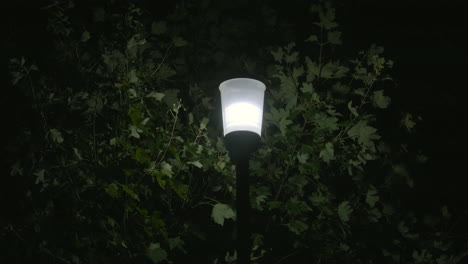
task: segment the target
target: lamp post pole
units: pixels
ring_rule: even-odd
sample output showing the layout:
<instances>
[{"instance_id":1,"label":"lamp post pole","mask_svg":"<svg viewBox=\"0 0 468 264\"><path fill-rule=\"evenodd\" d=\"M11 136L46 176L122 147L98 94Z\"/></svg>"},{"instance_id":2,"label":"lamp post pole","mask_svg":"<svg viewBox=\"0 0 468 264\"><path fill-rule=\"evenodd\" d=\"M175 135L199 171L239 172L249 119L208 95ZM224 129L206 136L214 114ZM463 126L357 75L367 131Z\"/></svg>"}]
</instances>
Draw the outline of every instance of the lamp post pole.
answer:
<instances>
[{"instance_id":1,"label":"lamp post pole","mask_svg":"<svg viewBox=\"0 0 468 264\"><path fill-rule=\"evenodd\" d=\"M238 262L236 263L249 264L250 262L251 243L250 238L250 225L249 221L250 211L250 198L248 176L249 178L249 161L248 156L247 158L240 160L236 162L236 197L237 219L236 226L237 224L237 233L238 237L237 242Z\"/></svg>"},{"instance_id":2,"label":"lamp post pole","mask_svg":"<svg viewBox=\"0 0 468 264\"><path fill-rule=\"evenodd\" d=\"M250 234L251 234L250 225L250 200L249 177L249 162L250 154L256 150L258 146L260 138L258 134L248 131L238 131L227 134L226 136L226 146L229 151L230 157L236 166L236 202L237 218L236 222L237 236L237 264L250 264L251 243Z\"/></svg>"},{"instance_id":3,"label":"lamp post pole","mask_svg":"<svg viewBox=\"0 0 468 264\"><path fill-rule=\"evenodd\" d=\"M222 110L223 118L223 126L226 144L231 159L236 166L236 202L237 218L236 222L237 236L237 264L250 264L251 245L250 234L250 210L249 175L249 162L250 154L256 150L260 141L263 111L263 105L265 86L262 82L253 79L243 78L239 78L226 81L220 84Z\"/></svg>"}]
</instances>

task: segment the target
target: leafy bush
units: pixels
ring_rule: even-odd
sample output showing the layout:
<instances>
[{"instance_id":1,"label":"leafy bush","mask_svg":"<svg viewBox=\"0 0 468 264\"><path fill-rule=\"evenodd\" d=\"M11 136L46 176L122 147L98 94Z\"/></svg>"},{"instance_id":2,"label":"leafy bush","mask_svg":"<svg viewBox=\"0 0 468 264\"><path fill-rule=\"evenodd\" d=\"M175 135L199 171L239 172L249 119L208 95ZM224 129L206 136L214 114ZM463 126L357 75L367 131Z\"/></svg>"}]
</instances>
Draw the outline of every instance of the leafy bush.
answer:
<instances>
[{"instance_id":1,"label":"leafy bush","mask_svg":"<svg viewBox=\"0 0 468 264\"><path fill-rule=\"evenodd\" d=\"M329 4L312 5L310 17L315 20L313 34L303 41L288 43L286 30L279 46L266 45L259 39L258 50L248 51L250 31L248 22L223 20L222 13L233 8L230 4L189 1L177 5L171 15L155 18L141 8L142 1L99 3L91 11L78 3L63 1L47 7L52 48L48 63L35 63L33 58L12 58L11 63L12 84L31 99L32 122L23 122L16 144L20 150L11 150L11 176L24 178L24 191L21 205L25 212L21 222L9 224L2 232L2 239L15 241L7 258L72 263L182 263L189 260L195 263L234 263L235 169L229 159L222 137L217 85L237 72L260 79L267 84L262 144L251 160L251 203L253 210L253 263L458 263L468 252L452 245L447 232L442 232L443 223L436 216L419 219L399 201L399 193L409 191L414 183L401 160L406 154L397 141L386 137L379 127L384 112L393 104L386 90L392 86L391 70L393 62L384 56L384 48L374 45L350 58L337 54L342 42L334 8ZM262 5L264 34L279 33L286 27L270 6ZM403 114L403 119L393 124L404 134L413 131L416 123L411 114ZM448 208L443 207L441 219L451 220Z\"/></svg>"}]
</instances>

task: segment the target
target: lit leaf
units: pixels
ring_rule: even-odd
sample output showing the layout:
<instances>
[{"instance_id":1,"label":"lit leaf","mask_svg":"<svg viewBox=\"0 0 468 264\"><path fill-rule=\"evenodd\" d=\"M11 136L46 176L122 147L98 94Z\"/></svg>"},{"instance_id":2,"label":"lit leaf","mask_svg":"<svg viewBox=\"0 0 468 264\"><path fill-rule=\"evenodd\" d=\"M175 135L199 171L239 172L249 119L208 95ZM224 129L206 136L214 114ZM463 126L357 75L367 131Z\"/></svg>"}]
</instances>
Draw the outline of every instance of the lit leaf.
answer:
<instances>
[{"instance_id":1,"label":"lit leaf","mask_svg":"<svg viewBox=\"0 0 468 264\"><path fill-rule=\"evenodd\" d=\"M160 248L160 244L158 243L151 243L147 249L146 253L147 257L151 259L155 264L160 263L165 260L167 260L167 253L164 249Z\"/></svg>"},{"instance_id":2,"label":"lit leaf","mask_svg":"<svg viewBox=\"0 0 468 264\"><path fill-rule=\"evenodd\" d=\"M139 197L131 188L126 185L121 185L123 190L131 197L136 200L139 201Z\"/></svg>"},{"instance_id":3,"label":"lit leaf","mask_svg":"<svg viewBox=\"0 0 468 264\"><path fill-rule=\"evenodd\" d=\"M390 103L391 100L390 97L386 96L383 95L384 90L377 90L379 91L375 91L372 97L372 100L375 106L376 106L383 109L387 108Z\"/></svg>"},{"instance_id":4,"label":"lit leaf","mask_svg":"<svg viewBox=\"0 0 468 264\"><path fill-rule=\"evenodd\" d=\"M316 35L313 35L309 36L306 40L306 42L317 42L318 40L317 36Z\"/></svg>"},{"instance_id":5,"label":"lit leaf","mask_svg":"<svg viewBox=\"0 0 468 264\"><path fill-rule=\"evenodd\" d=\"M73 149L75 156L79 159L77 160L82 160L82 157L79 152L77 148L73 148Z\"/></svg>"},{"instance_id":6,"label":"lit leaf","mask_svg":"<svg viewBox=\"0 0 468 264\"><path fill-rule=\"evenodd\" d=\"M334 159L334 150L333 145L331 142L327 142L329 143L326 143L325 148L320 152L319 157L323 159L326 163L328 163L332 160Z\"/></svg>"},{"instance_id":7,"label":"lit leaf","mask_svg":"<svg viewBox=\"0 0 468 264\"><path fill-rule=\"evenodd\" d=\"M222 226L224 225L224 220L227 219L235 219L235 214L233 210L227 204L223 204L219 203L213 207L211 217L213 218L214 222Z\"/></svg>"},{"instance_id":8,"label":"lit leaf","mask_svg":"<svg viewBox=\"0 0 468 264\"><path fill-rule=\"evenodd\" d=\"M62 143L64 140L62 136L61 132L56 129L50 129L50 134L49 134L52 140L57 143Z\"/></svg>"},{"instance_id":9,"label":"lit leaf","mask_svg":"<svg viewBox=\"0 0 468 264\"><path fill-rule=\"evenodd\" d=\"M446 205L442 207L441 211L444 218L449 219L451 218L451 215L448 210L448 208Z\"/></svg>"},{"instance_id":10,"label":"lit leaf","mask_svg":"<svg viewBox=\"0 0 468 264\"><path fill-rule=\"evenodd\" d=\"M342 222L348 222L350 218L350 216L353 211L348 201L344 201L338 205L338 213L339 217Z\"/></svg>"},{"instance_id":11,"label":"lit leaf","mask_svg":"<svg viewBox=\"0 0 468 264\"><path fill-rule=\"evenodd\" d=\"M302 87L299 89L304 93L308 93L312 94L314 91L312 83L302 83Z\"/></svg>"},{"instance_id":12,"label":"lit leaf","mask_svg":"<svg viewBox=\"0 0 468 264\"><path fill-rule=\"evenodd\" d=\"M301 164L305 164L307 161L309 157L309 154L305 153L298 153L297 156L298 160Z\"/></svg>"},{"instance_id":13,"label":"lit leaf","mask_svg":"<svg viewBox=\"0 0 468 264\"><path fill-rule=\"evenodd\" d=\"M293 220L293 221L287 224L289 230L297 235L299 235L305 231L309 228L309 226L303 222L298 220Z\"/></svg>"},{"instance_id":14,"label":"lit leaf","mask_svg":"<svg viewBox=\"0 0 468 264\"><path fill-rule=\"evenodd\" d=\"M118 196L118 185L115 184L115 183L112 183L108 184L105 188L106 193L113 198L119 197Z\"/></svg>"},{"instance_id":15,"label":"lit leaf","mask_svg":"<svg viewBox=\"0 0 468 264\"><path fill-rule=\"evenodd\" d=\"M356 108L352 106L352 101L349 101L347 105L349 110L350 110L350 111L354 116L358 117L359 115Z\"/></svg>"},{"instance_id":16,"label":"lit leaf","mask_svg":"<svg viewBox=\"0 0 468 264\"><path fill-rule=\"evenodd\" d=\"M188 44L188 42L182 38L180 37L174 37L173 39L173 43L175 47L182 47Z\"/></svg>"},{"instance_id":17,"label":"lit leaf","mask_svg":"<svg viewBox=\"0 0 468 264\"><path fill-rule=\"evenodd\" d=\"M273 56L275 61L280 62L282 61L283 55L283 49L281 48L279 48L275 51L272 50L271 53Z\"/></svg>"},{"instance_id":18,"label":"lit leaf","mask_svg":"<svg viewBox=\"0 0 468 264\"><path fill-rule=\"evenodd\" d=\"M294 52L290 54L287 54L285 57L285 62L289 64L296 62L298 59L299 52L298 54L298 52Z\"/></svg>"},{"instance_id":19,"label":"lit leaf","mask_svg":"<svg viewBox=\"0 0 468 264\"><path fill-rule=\"evenodd\" d=\"M143 132L142 130L132 125L130 125L130 135L135 138L139 139L140 138L140 134L138 133Z\"/></svg>"},{"instance_id":20,"label":"lit leaf","mask_svg":"<svg viewBox=\"0 0 468 264\"><path fill-rule=\"evenodd\" d=\"M342 43L341 36L341 32L335 31L330 31L329 33L328 31L327 38L329 43L337 45L341 45Z\"/></svg>"},{"instance_id":21,"label":"lit leaf","mask_svg":"<svg viewBox=\"0 0 468 264\"><path fill-rule=\"evenodd\" d=\"M192 162L187 162L187 164L190 164L195 166L199 168L201 168L204 166L199 162L201 161L190 161Z\"/></svg>"},{"instance_id":22,"label":"lit leaf","mask_svg":"<svg viewBox=\"0 0 468 264\"><path fill-rule=\"evenodd\" d=\"M161 171L162 173L170 178L174 175L173 174L172 166L168 163L164 161L161 164Z\"/></svg>"},{"instance_id":23,"label":"lit leaf","mask_svg":"<svg viewBox=\"0 0 468 264\"><path fill-rule=\"evenodd\" d=\"M141 148L137 148L134 156L137 161L143 164L149 162L149 157L145 152L145 150Z\"/></svg>"},{"instance_id":24,"label":"lit leaf","mask_svg":"<svg viewBox=\"0 0 468 264\"><path fill-rule=\"evenodd\" d=\"M157 101L161 101L162 99L165 95L166 94L155 92L154 91L150 93L147 96L147 97L156 99Z\"/></svg>"},{"instance_id":25,"label":"lit leaf","mask_svg":"<svg viewBox=\"0 0 468 264\"><path fill-rule=\"evenodd\" d=\"M313 120L317 125L319 128L324 130L330 132L334 131L338 129L338 125L337 123L338 119L337 118L332 116L328 116L327 114L321 112L314 114Z\"/></svg>"},{"instance_id":26,"label":"lit leaf","mask_svg":"<svg viewBox=\"0 0 468 264\"><path fill-rule=\"evenodd\" d=\"M270 113L265 113L265 118L270 121L277 126L280 130L282 135L286 135L286 129L288 125L292 124L292 121L288 119L289 115L289 110L286 110L282 108L278 109L277 109L273 107L272 108Z\"/></svg>"},{"instance_id":27,"label":"lit leaf","mask_svg":"<svg viewBox=\"0 0 468 264\"><path fill-rule=\"evenodd\" d=\"M129 72L129 83L137 83L139 79L136 73L136 71L137 70L133 69Z\"/></svg>"},{"instance_id":28,"label":"lit leaf","mask_svg":"<svg viewBox=\"0 0 468 264\"><path fill-rule=\"evenodd\" d=\"M36 181L35 179L35 184L44 183L45 181L44 175L45 171L44 169L41 169L33 173L33 175L37 176Z\"/></svg>"},{"instance_id":29,"label":"lit leaf","mask_svg":"<svg viewBox=\"0 0 468 264\"><path fill-rule=\"evenodd\" d=\"M407 113L402 120L401 123L409 130L413 129L416 124L413 120L413 116L411 114Z\"/></svg>"},{"instance_id":30,"label":"lit leaf","mask_svg":"<svg viewBox=\"0 0 468 264\"><path fill-rule=\"evenodd\" d=\"M185 243L180 237L177 237L173 238L169 238L169 246L170 250L179 249L181 251L185 253L186 252L184 248L185 244Z\"/></svg>"},{"instance_id":31,"label":"lit leaf","mask_svg":"<svg viewBox=\"0 0 468 264\"><path fill-rule=\"evenodd\" d=\"M363 146L368 147L372 149L375 148L374 142L373 141L380 138L380 136L376 134L377 130L377 129L367 125L367 121L361 120L356 124L350 129L349 129L347 133L349 137L353 138L355 140L357 139L358 143L362 145Z\"/></svg>"},{"instance_id":32,"label":"lit leaf","mask_svg":"<svg viewBox=\"0 0 468 264\"><path fill-rule=\"evenodd\" d=\"M366 202L371 208L375 206L376 202L379 201L378 191L374 188L376 187L371 186L368 191L366 195Z\"/></svg>"},{"instance_id":33,"label":"lit leaf","mask_svg":"<svg viewBox=\"0 0 468 264\"><path fill-rule=\"evenodd\" d=\"M84 31L81 36L80 40L83 42L85 42L89 40L90 39L90 35L88 31Z\"/></svg>"}]
</instances>

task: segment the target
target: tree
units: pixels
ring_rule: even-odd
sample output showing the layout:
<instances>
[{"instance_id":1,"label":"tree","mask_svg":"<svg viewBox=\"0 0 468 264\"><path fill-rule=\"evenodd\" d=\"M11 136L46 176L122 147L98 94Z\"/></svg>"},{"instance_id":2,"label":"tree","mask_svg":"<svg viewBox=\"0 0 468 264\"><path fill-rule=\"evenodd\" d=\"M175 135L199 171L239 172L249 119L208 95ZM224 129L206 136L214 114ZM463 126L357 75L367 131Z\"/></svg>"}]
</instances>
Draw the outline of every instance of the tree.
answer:
<instances>
[{"instance_id":1,"label":"tree","mask_svg":"<svg viewBox=\"0 0 468 264\"><path fill-rule=\"evenodd\" d=\"M378 126L381 115L392 103L386 92L393 82L389 73L394 62L384 56L384 48L375 45L350 57L338 53L343 42L333 7L327 2L310 6L311 29L307 37L293 42L285 41L295 34L293 28L278 16L278 10L260 1L250 1L244 18L232 14L244 9L245 1L234 3L179 1L170 13L155 18L143 7L151 5L147 1L114 2L95 2L91 8L81 2L61 1L42 8L49 16L51 53L42 58L11 58L12 85L30 99L32 122L20 123L18 138L13 144L21 146L21 150L10 148L11 176L24 178L21 202L22 217L20 222L8 221L0 236L13 245L7 259L50 261L72 263L159 263L170 262L229 263L234 262L235 174L222 140L217 86L222 80L239 75L255 76L267 84L262 145L251 162L252 175L253 239L253 260L257 263L399 263L403 261L419 263L458 263L468 252L451 243L449 231L441 229L450 219L449 208L443 207L440 215L419 219L399 202L398 193L411 190L413 182L401 159L408 158L405 150L384 135ZM417 120L410 114L404 114L401 122L402 134L413 130ZM259 20L250 21L255 14Z\"/></svg>"}]
</instances>

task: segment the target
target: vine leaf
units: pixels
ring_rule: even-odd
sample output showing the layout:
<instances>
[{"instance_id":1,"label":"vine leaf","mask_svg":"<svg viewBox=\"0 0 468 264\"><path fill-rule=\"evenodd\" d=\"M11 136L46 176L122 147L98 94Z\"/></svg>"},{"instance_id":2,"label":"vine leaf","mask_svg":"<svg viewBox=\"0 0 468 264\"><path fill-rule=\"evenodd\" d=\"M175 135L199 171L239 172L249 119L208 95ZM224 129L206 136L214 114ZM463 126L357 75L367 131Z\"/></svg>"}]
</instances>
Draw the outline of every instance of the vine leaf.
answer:
<instances>
[{"instance_id":1,"label":"vine leaf","mask_svg":"<svg viewBox=\"0 0 468 264\"><path fill-rule=\"evenodd\" d=\"M308 229L310 227L305 223L304 222L297 220L295 220L287 224L289 230L297 235L299 235Z\"/></svg>"},{"instance_id":2,"label":"vine leaf","mask_svg":"<svg viewBox=\"0 0 468 264\"><path fill-rule=\"evenodd\" d=\"M147 97L156 99L156 100L160 102L165 95L166 94L155 92L154 91L150 93L147 96Z\"/></svg>"},{"instance_id":3,"label":"vine leaf","mask_svg":"<svg viewBox=\"0 0 468 264\"><path fill-rule=\"evenodd\" d=\"M334 159L334 148L332 143L331 142L327 142L329 143L326 143L325 148L320 152L319 157L323 159L326 163L328 163L332 160Z\"/></svg>"},{"instance_id":4,"label":"vine leaf","mask_svg":"<svg viewBox=\"0 0 468 264\"><path fill-rule=\"evenodd\" d=\"M375 91L372 97L372 102L373 100L374 105L380 108L384 109L388 107L391 101L390 97L386 96L383 95L384 90L377 90L379 91Z\"/></svg>"},{"instance_id":5,"label":"vine leaf","mask_svg":"<svg viewBox=\"0 0 468 264\"><path fill-rule=\"evenodd\" d=\"M188 162L186 163L189 164L196 166L197 168L201 168L204 166L199 162L201 161L196 160L198 161L194 161Z\"/></svg>"},{"instance_id":6,"label":"vine leaf","mask_svg":"<svg viewBox=\"0 0 468 264\"><path fill-rule=\"evenodd\" d=\"M329 33L328 31L327 38L329 43L337 45L341 45L342 43L341 36L341 32L335 31L330 31Z\"/></svg>"},{"instance_id":7,"label":"vine leaf","mask_svg":"<svg viewBox=\"0 0 468 264\"><path fill-rule=\"evenodd\" d=\"M235 219L235 213L230 206L226 204L218 203L213 207L211 217L213 218L214 222L222 226L224 225L224 220L227 219Z\"/></svg>"},{"instance_id":8,"label":"vine leaf","mask_svg":"<svg viewBox=\"0 0 468 264\"><path fill-rule=\"evenodd\" d=\"M63 137L60 131L56 129L50 129L50 136L53 141L60 144L61 143L64 141Z\"/></svg>"},{"instance_id":9,"label":"vine leaf","mask_svg":"<svg viewBox=\"0 0 468 264\"><path fill-rule=\"evenodd\" d=\"M162 173L170 178L174 175L173 174L172 166L168 163L164 161L161 164L161 171Z\"/></svg>"},{"instance_id":10,"label":"vine leaf","mask_svg":"<svg viewBox=\"0 0 468 264\"><path fill-rule=\"evenodd\" d=\"M353 138L355 140L357 139L358 143L365 147L374 148L375 146L373 140L379 139L381 137L380 136L376 134L377 130L376 128L367 125L367 121L361 120L356 124L350 129L349 129L347 133L349 137Z\"/></svg>"},{"instance_id":11,"label":"vine leaf","mask_svg":"<svg viewBox=\"0 0 468 264\"><path fill-rule=\"evenodd\" d=\"M349 204L349 202L348 201L344 201L338 205L338 215L342 222L348 222L350 218L350 216L353 211L353 210Z\"/></svg>"},{"instance_id":12,"label":"vine leaf","mask_svg":"<svg viewBox=\"0 0 468 264\"><path fill-rule=\"evenodd\" d=\"M146 254L155 264L160 263L165 260L167 260L167 252L163 249L161 248L159 243L151 243L147 249Z\"/></svg>"},{"instance_id":13,"label":"vine leaf","mask_svg":"<svg viewBox=\"0 0 468 264\"><path fill-rule=\"evenodd\" d=\"M379 201L379 198L377 188L376 190L374 186L371 186L368 191L366 195L366 203L372 208L374 207L377 201Z\"/></svg>"},{"instance_id":14,"label":"vine leaf","mask_svg":"<svg viewBox=\"0 0 468 264\"><path fill-rule=\"evenodd\" d=\"M350 111L354 116L358 117L359 115L356 108L352 106L352 101L349 101L347 105L349 110L350 110Z\"/></svg>"}]
</instances>

